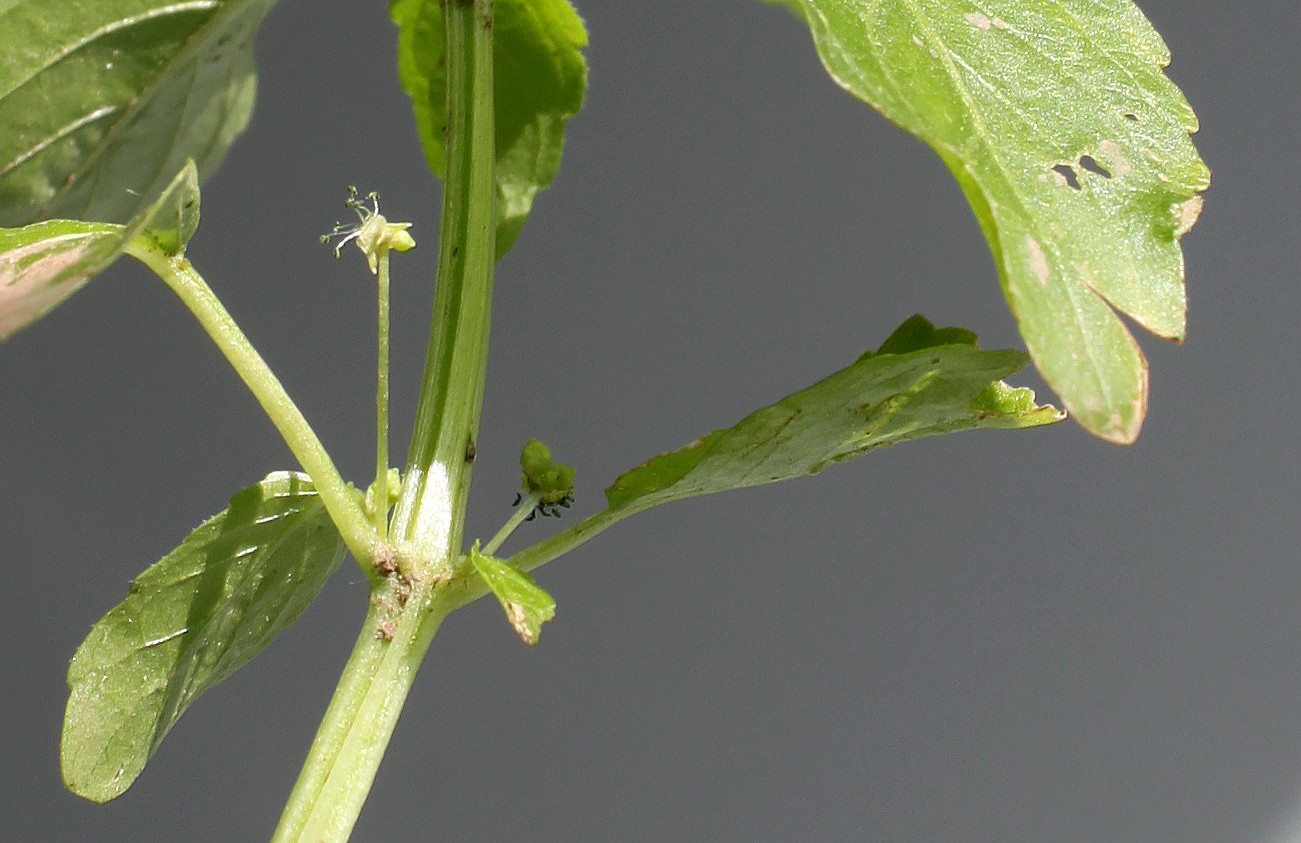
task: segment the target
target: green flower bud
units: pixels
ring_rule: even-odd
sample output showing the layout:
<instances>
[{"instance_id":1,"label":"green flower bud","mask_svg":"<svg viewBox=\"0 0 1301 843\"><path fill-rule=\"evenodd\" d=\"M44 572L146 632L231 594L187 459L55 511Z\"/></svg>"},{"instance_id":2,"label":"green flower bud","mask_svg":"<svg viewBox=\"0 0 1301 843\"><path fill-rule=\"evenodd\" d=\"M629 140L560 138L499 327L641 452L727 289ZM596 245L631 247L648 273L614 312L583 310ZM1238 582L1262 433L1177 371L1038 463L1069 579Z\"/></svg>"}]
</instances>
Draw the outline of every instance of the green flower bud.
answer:
<instances>
[{"instance_id":1,"label":"green flower bud","mask_svg":"<svg viewBox=\"0 0 1301 843\"><path fill-rule=\"evenodd\" d=\"M539 507L567 506L573 501L574 468L566 464L553 462L550 450L546 445L535 439L531 439L522 450L520 460L522 472L521 483L526 493L538 495Z\"/></svg>"}]
</instances>

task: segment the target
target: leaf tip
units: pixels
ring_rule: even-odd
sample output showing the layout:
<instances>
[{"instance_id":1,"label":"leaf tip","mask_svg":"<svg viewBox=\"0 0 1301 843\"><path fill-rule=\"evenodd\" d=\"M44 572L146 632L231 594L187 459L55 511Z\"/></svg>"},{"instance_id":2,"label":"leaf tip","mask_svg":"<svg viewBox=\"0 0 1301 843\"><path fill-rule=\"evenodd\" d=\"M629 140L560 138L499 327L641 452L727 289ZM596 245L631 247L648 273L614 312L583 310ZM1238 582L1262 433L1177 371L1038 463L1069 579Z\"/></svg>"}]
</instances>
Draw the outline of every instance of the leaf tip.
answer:
<instances>
[{"instance_id":1,"label":"leaf tip","mask_svg":"<svg viewBox=\"0 0 1301 843\"><path fill-rule=\"evenodd\" d=\"M1119 445L1133 445L1138 438L1145 419L1148 401L1148 370L1145 359L1140 358L1139 380L1134 391L1127 401L1119 401L1108 404L1104 403L1078 409L1072 408L1070 402L1066 402L1068 410L1088 432L1108 442Z\"/></svg>"}]
</instances>

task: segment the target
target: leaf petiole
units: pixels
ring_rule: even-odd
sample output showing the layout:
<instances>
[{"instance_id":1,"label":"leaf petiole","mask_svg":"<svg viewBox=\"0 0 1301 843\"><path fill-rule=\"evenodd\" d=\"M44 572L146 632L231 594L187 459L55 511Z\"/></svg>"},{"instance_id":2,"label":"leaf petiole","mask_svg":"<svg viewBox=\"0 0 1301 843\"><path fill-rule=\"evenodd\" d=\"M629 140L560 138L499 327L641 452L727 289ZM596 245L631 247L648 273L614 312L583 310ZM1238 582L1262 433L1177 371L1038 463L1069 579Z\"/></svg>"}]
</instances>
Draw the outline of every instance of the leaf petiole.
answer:
<instances>
[{"instance_id":1,"label":"leaf petiole","mask_svg":"<svg viewBox=\"0 0 1301 843\"><path fill-rule=\"evenodd\" d=\"M343 480L325 448L277 378L208 285L183 255L169 256L143 239L134 239L124 250L154 271L185 304L256 398L314 485L331 519L350 552L367 573L378 542L378 537L363 509L358 496Z\"/></svg>"}]
</instances>

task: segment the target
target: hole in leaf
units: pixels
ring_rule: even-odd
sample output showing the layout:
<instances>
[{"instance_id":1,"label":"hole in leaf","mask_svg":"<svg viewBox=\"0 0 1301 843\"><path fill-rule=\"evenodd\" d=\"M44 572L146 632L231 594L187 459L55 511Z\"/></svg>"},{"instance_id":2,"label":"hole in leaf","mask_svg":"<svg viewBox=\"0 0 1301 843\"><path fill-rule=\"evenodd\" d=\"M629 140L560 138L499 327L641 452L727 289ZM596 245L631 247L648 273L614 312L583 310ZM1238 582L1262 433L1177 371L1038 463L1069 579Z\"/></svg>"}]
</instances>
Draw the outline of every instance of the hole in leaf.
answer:
<instances>
[{"instance_id":1,"label":"hole in leaf","mask_svg":"<svg viewBox=\"0 0 1301 843\"><path fill-rule=\"evenodd\" d=\"M1102 166L1091 156L1085 155L1079 159L1080 166L1084 169L1108 179L1112 177L1112 173Z\"/></svg>"},{"instance_id":2,"label":"hole in leaf","mask_svg":"<svg viewBox=\"0 0 1301 843\"><path fill-rule=\"evenodd\" d=\"M1067 185L1073 189L1080 190L1081 186L1076 172L1074 167L1065 164L1057 165L1052 168L1058 175L1062 177Z\"/></svg>"}]
</instances>

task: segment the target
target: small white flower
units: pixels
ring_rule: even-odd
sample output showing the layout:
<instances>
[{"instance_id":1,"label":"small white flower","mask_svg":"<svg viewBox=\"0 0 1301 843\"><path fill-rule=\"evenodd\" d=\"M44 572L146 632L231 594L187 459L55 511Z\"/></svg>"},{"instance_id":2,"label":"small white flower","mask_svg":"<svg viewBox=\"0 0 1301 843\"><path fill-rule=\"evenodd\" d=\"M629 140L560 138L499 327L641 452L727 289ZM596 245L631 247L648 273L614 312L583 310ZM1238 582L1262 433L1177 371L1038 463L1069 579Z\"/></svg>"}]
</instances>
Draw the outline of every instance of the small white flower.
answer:
<instances>
[{"instance_id":1,"label":"small white flower","mask_svg":"<svg viewBox=\"0 0 1301 843\"><path fill-rule=\"evenodd\" d=\"M372 191L365 198L371 202L371 207L367 208L362 200L358 199L356 187L349 186L349 198L344 203L358 214L359 224L347 226L337 223L331 233L321 236L321 242L325 244L335 237L341 238L335 246L335 257L339 258L342 247L352 240L365 255L372 274L377 273L379 256L390 249L405 251L414 247L415 241L407 230L411 226L410 222L390 223L379 211L377 193Z\"/></svg>"}]
</instances>

